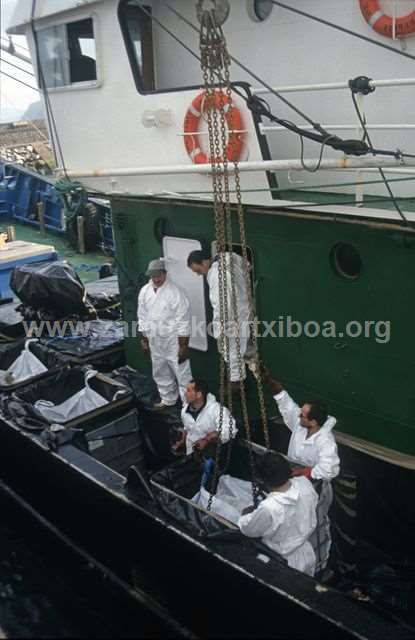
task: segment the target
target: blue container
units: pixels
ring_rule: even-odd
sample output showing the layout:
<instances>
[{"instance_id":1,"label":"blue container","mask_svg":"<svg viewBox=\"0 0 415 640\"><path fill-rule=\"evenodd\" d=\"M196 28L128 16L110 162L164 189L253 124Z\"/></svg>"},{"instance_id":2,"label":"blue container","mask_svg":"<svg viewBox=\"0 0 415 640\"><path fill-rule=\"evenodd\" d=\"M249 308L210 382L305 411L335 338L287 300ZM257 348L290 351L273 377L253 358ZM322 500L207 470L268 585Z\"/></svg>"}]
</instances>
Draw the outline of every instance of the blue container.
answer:
<instances>
[{"instance_id":1,"label":"blue container","mask_svg":"<svg viewBox=\"0 0 415 640\"><path fill-rule=\"evenodd\" d=\"M55 180L50 177L38 174L22 166L0 161L0 215L9 218L37 227L41 226L38 219L38 206L41 202L44 207L44 213L45 227L50 230L63 235L66 227L63 200L59 192L55 187ZM88 201L97 207L99 214L99 223L102 235L101 249L105 253L114 254L114 245L112 229L111 210L109 200L89 196Z\"/></svg>"},{"instance_id":2,"label":"blue container","mask_svg":"<svg viewBox=\"0 0 415 640\"><path fill-rule=\"evenodd\" d=\"M60 233L64 232L63 202L54 187L54 181L50 178L35 173L21 166L0 162L0 213L6 216L34 226L39 226L37 205L43 202L45 224L46 228Z\"/></svg>"}]
</instances>

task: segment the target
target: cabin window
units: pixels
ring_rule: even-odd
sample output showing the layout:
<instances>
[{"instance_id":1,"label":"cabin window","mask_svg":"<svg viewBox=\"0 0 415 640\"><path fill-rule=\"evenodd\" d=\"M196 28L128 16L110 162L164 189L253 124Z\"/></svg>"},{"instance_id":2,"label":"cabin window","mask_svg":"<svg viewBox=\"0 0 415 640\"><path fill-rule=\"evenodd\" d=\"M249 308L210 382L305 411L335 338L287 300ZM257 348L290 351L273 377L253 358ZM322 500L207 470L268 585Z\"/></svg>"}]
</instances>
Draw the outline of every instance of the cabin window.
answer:
<instances>
[{"instance_id":1,"label":"cabin window","mask_svg":"<svg viewBox=\"0 0 415 640\"><path fill-rule=\"evenodd\" d=\"M137 88L141 93L155 91L153 48L152 21L151 16L151 7L144 5L142 7L138 6L136 0L122 0L119 7L119 13L120 21L126 43L128 53L133 70Z\"/></svg>"},{"instance_id":2,"label":"cabin window","mask_svg":"<svg viewBox=\"0 0 415 640\"><path fill-rule=\"evenodd\" d=\"M96 55L96 48L92 17L82 20L41 29L37 33L41 77L40 85L44 84L48 88L58 88L86 82L95 82L97 78Z\"/></svg>"},{"instance_id":3,"label":"cabin window","mask_svg":"<svg viewBox=\"0 0 415 640\"><path fill-rule=\"evenodd\" d=\"M330 255L330 261L334 270L340 277L351 280L352 279L356 279L360 276L362 269L362 260L360 255L356 248L352 245L347 243L337 243L332 249Z\"/></svg>"}]
</instances>

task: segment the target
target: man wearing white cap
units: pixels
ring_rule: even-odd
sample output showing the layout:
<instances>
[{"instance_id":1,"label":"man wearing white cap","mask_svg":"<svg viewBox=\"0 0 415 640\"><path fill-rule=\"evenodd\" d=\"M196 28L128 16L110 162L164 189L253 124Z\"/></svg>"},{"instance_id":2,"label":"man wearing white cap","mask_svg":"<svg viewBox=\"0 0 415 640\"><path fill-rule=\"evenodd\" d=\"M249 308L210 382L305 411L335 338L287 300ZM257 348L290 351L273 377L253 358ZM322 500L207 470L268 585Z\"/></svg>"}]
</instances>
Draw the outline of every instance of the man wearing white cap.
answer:
<instances>
[{"instance_id":1,"label":"man wearing white cap","mask_svg":"<svg viewBox=\"0 0 415 640\"><path fill-rule=\"evenodd\" d=\"M151 280L139 291L138 304L138 328L141 335L141 346L144 352L151 356L153 377L157 385L161 402L154 404L154 409L161 410L176 404L179 395L183 399L186 387L192 378L188 349L190 330L190 303L185 293L168 278L165 265L163 259L150 260L146 274Z\"/></svg>"}]
</instances>

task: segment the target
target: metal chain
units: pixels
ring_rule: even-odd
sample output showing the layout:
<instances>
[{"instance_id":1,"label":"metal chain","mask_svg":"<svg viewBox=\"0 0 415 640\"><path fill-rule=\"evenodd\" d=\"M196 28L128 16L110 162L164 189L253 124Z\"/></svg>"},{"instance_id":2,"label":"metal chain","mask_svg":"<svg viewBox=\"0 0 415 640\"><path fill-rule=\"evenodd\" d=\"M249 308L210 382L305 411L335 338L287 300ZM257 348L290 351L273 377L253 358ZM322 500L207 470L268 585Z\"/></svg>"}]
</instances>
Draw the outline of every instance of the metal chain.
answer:
<instances>
[{"instance_id":1,"label":"metal chain","mask_svg":"<svg viewBox=\"0 0 415 640\"><path fill-rule=\"evenodd\" d=\"M214 66L213 58L216 54L215 34L207 25L210 15L205 15L202 21L201 31L206 27L203 38L201 34L201 52L202 68L205 86L205 96L204 107L206 111L209 135L210 159L212 166L212 174L213 190L215 195L214 200L215 233L217 242L218 258L220 325L219 346L220 356L220 408L217 445L216 449L214 477L207 507L210 511L218 478L224 414L225 394L225 372L226 364L224 355L229 346L225 327L228 320L226 269L224 264L226 240L223 212L223 192L220 173L220 150L218 116L217 112L214 108L215 95L214 80L209 72Z\"/></svg>"},{"instance_id":2,"label":"metal chain","mask_svg":"<svg viewBox=\"0 0 415 640\"><path fill-rule=\"evenodd\" d=\"M227 331L229 316L228 292L230 294L231 312L235 338L240 384L242 417L248 445L253 491L253 499L256 506L258 498L258 491L246 394L244 361L241 354L241 326L239 321L238 302L234 278L232 232L232 211L230 196L227 132L225 106L227 104L230 115L229 130L233 130L232 116L233 110L230 76L230 59L221 27L216 24L214 11L204 11L201 15L200 41L201 63L205 86L210 155L214 201L215 228L218 256L220 319L220 345L221 357L220 380L220 400L221 404L218 445L216 451L215 475L208 505L210 510L219 473L219 465L223 419L223 404L225 397L225 367L224 356L227 355L228 395L230 412L232 416L232 399L229 362L229 336ZM241 240L245 282L250 310L250 319L254 318L250 276L246 244L246 235L239 174L237 162L233 162L237 195L237 216ZM254 331L253 340L256 365L258 374L257 383L261 414L266 444L269 449L269 439L264 398L260 373L257 337ZM219 110L215 108L217 94L219 98ZM230 291L228 291L228 269L230 282ZM229 265L227 264L226 249L228 249ZM232 424L229 424L230 432L232 437ZM199 2L199 10L203 3ZM229 463L230 449L227 463Z\"/></svg>"},{"instance_id":3,"label":"metal chain","mask_svg":"<svg viewBox=\"0 0 415 640\"><path fill-rule=\"evenodd\" d=\"M218 38L213 29L209 29L210 59L207 60L209 71L208 83L204 83L209 94L208 115L213 123L213 145L211 145L211 161L216 167L214 191L219 196L213 200L219 201L221 206L217 208L217 231L216 236L219 261L220 318L222 318L220 339L221 363L226 366L227 378L227 397L229 412L229 443L225 470L229 465L231 452L233 432L233 402L229 358L227 363L224 357L229 351L229 337L226 330L229 320L228 288L226 260L226 246L232 243L231 234L227 239L228 214L229 188L226 183L227 175L225 171L224 191L222 184L222 169L221 164L223 156L223 151L226 146L226 125L223 106L219 109L220 123L218 117L218 111L214 108L216 95L215 84L218 80L220 88L223 84L222 69L219 63L218 79L215 73L215 65L217 61L226 61L227 53L223 48L223 37ZM219 471L221 441L219 440L216 452L215 479L213 484L215 485ZM221 87L219 91L220 101L223 96ZM221 397L224 398L225 394L223 387ZM222 430L222 423L219 430L221 436ZM221 140L219 140L219 128L221 135ZM225 203L222 201L225 194Z\"/></svg>"},{"instance_id":4,"label":"metal chain","mask_svg":"<svg viewBox=\"0 0 415 640\"><path fill-rule=\"evenodd\" d=\"M254 350L254 355L253 359L256 371L256 380L261 419L266 448L270 450L270 440L262 377L262 368L260 365L260 361L256 327L257 325L257 317L254 313L255 307L252 294L251 283L249 272L249 264L247 252L245 223L240 184L240 176L238 164L234 162L234 175L236 187L237 207L239 226L241 237L242 253L244 268L244 273L249 305L250 317L252 324L251 338Z\"/></svg>"},{"instance_id":5,"label":"metal chain","mask_svg":"<svg viewBox=\"0 0 415 640\"><path fill-rule=\"evenodd\" d=\"M236 296L234 282L232 275L233 271L232 264L232 221L229 196L229 180L227 168L223 171L219 164L227 161L226 156L226 123L224 107L225 107L225 96L222 89L224 82L221 68L218 73L219 77L219 108L221 143L221 153L217 153L216 161L219 165L224 184L223 192L225 199L223 213L223 241L224 245L222 249L224 262L224 297L225 319L225 329L230 327L229 323L230 319L228 299L229 292L227 278L226 250L227 248L230 258L230 271L231 295L232 301ZM224 356L227 353L227 395L228 407L230 415L229 422L229 439L226 460L224 470L229 467L231 455L233 435L233 404L232 385L230 372L229 343L229 336L227 331L225 330L226 340ZM227 52L225 48L222 55L223 62L229 64L227 58ZM215 71L213 67L211 70L211 80L214 84L215 78ZM217 466L216 471L219 475L219 466Z\"/></svg>"}]
</instances>

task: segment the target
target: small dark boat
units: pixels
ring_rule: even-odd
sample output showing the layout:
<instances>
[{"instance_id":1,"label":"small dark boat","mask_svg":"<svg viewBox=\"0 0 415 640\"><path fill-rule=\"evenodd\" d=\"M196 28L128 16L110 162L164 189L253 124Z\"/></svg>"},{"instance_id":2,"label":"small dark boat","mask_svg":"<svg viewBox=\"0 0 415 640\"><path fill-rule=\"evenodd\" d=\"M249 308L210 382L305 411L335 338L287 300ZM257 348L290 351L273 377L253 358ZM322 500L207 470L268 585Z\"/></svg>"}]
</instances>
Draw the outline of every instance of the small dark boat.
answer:
<instances>
[{"instance_id":1,"label":"small dark boat","mask_svg":"<svg viewBox=\"0 0 415 640\"><path fill-rule=\"evenodd\" d=\"M387 611L368 603L357 603L340 591L289 568L281 558L256 542L243 537L233 525L189 501L200 483L200 466L190 459L174 461L154 474L148 474L148 461L167 457L169 432L177 423L175 416L157 417L143 406L143 399L154 391L145 376L137 374L136 387L142 394L139 410L125 404L110 411L84 416L69 428L56 432L46 424L30 423L30 412L22 414L3 397L0 431L0 459L3 477L13 481L13 486L32 506L51 520L55 526L78 541L91 555L132 586L136 585L164 606L174 618L197 634L205 637L352 638L413 638L413 630ZM247 480L247 442L240 440L233 445L228 473ZM20 399L28 401L32 384L20 392ZM49 376L49 389L63 389ZM263 453L262 447L254 446L255 456Z\"/></svg>"}]
</instances>

